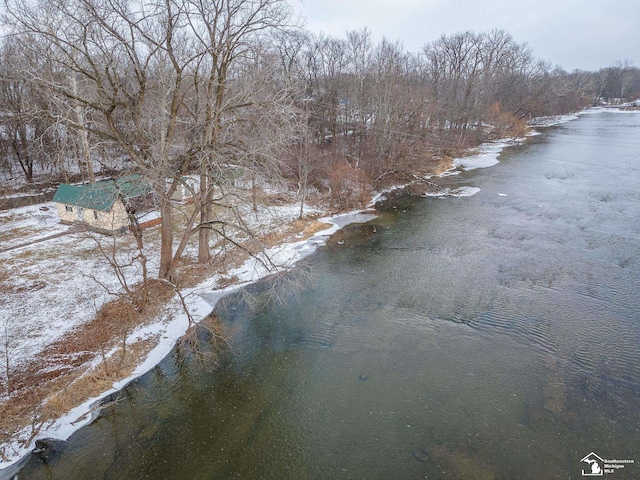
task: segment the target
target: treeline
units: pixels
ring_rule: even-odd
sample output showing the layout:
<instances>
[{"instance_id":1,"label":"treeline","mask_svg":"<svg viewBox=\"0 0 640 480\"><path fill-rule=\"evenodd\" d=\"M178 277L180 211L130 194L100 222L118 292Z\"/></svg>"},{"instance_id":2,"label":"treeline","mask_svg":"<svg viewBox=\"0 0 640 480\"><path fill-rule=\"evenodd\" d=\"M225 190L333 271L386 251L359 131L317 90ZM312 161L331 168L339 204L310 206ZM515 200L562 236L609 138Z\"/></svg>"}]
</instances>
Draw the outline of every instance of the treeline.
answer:
<instances>
[{"instance_id":1,"label":"treeline","mask_svg":"<svg viewBox=\"0 0 640 480\"><path fill-rule=\"evenodd\" d=\"M282 178L296 186L302 205L310 188L331 191L338 204L353 202L359 187L391 171L427 166L443 156L497 136L518 134L533 117L572 112L601 99L633 99L640 96L640 70L624 63L596 72L567 72L536 59L529 48L504 31L444 35L415 54L406 52L400 43L384 40L375 44L367 30L348 32L343 39L313 34L291 25L290 7L281 0L6 0L2 23L5 33L0 46L0 168L3 178L23 178L28 184L42 178L94 181L98 170L137 171L153 185L163 218L160 278L170 278L190 236L198 236L200 262L211 260L210 236L220 234L213 207L231 197L220 181L230 165L242 167L252 185L264 178ZM173 231L171 195L184 183L184 174L196 174L201 181L193 212L180 235Z\"/></svg>"}]
</instances>

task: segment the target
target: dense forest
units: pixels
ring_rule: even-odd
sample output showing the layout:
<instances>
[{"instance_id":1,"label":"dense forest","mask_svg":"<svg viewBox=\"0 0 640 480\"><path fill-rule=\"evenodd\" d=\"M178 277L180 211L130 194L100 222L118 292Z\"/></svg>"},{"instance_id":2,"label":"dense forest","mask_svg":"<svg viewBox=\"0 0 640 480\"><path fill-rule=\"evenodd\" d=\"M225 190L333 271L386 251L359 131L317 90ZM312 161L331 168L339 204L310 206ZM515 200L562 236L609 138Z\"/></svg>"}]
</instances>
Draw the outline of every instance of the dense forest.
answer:
<instances>
[{"instance_id":1,"label":"dense forest","mask_svg":"<svg viewBox=\"0 0 640 480\"><path fill-rule=\"evenodd\" d=\"M211 260L210 239L216 232L215 206L232 200L233 191L220 179L239 166L252 186L267 180L291 186L302 205L311 192L331 192L331 200L339 207L355 206L369 187L390 173L428 170L444 158L461 150L495 138L519 135L533 118L568 113L599 102L618 103L640 97L640 70L622 61L596 72L576 71L570 73L535 58L533 51L504 31L443 35L414 54L405 51L400 43L387 40L374 43L368 30L346 32L343 38L314 34L293 23L289 6L282 0L6 0L0 49L0 188L6 193L38 182L92 182L101 176L135 172L152 184L163 219L160 278L170 278L186 238L197 237L199 262ZM178 234L172 222L172 194L180 187L191 188L184 179L187 174L200 178L192 215Z\"/></svg>"}]
</instances>

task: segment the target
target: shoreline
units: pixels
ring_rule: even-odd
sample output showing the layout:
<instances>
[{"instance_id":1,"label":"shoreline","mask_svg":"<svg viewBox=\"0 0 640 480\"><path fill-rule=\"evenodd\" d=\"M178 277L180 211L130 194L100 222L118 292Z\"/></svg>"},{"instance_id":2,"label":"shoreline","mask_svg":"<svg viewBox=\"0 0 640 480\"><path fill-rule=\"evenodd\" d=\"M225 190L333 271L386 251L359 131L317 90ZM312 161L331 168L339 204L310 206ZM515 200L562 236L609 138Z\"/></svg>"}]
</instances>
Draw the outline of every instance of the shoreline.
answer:
<instances>
[{"instance_id":1,"label":"shoreline","mask_svg":"<svg viewBox=\"0 0 640 480\"><path fill-rule=\"evenodd\" d=\"M0 459L0 478L10 478L18 472L22 464L33 450L36 439L53 438L66 441L71 435L94 420L99 414L101 402L150 371L168 356L188 330L190 323L186 314L181 311L165 322L162 314L152 322L135 329L127 340L127 345L153 337L160 339L157 343L125 378L116 380L109 389L91 397L58 418L46 423L33 438L28 438L27 426L20 432L15 440L0 446L10 449L8 460ZM331 235L353 223L366 223L378 215L370 213L377 203L385 200L388 193L406 188L419 180L392 186L375 193L367 206L363 209L323 217L315 220L327 224L327 228L321 230L300 241L287 241L266 250L267 254L272 256L282 271L291 268L300 260L314 253L319 247L324 246ZM189 311L199 322L211 313L219 300L276 272L268 270L255 259L251 258L228 272L228 276L238 278L233 284L222 288L214 288L221 276L216 274L183 291ZM504 148L524 143L526 136L519 139L503 139L478 146L475 150L480 152L469 156L450 159L450 167L439 174L427 175L425 179L459 174L461 169L486 168L499 163L497 159ZM546 124L535 124L532 129L552 126L574 120L587 110L574 115L555 117ZM527 136L539 135L534 129ZM599 109L596 113L613 110ZM453 196L464 196L453 193L449 193ZM174 296L168 303L176 301Z\"/></svg>"},{"instance_id":2,"label":"shoreline","mask_svg":"<svg viewBox=\"0 0 640 480\"><path fill-rule=\"evenodd\" d=\"M0 459L0 478L10 478L18 472L22 463L34 449L36 439L52 438L65 441L77 431L96 419L101 409L100 403L150 371L169 355L182 337L186 334L190 324L188 317L183 311L179 311L168 321L164 321L161 316L154 321L135 329L127 339L127 346L151 337L160 338L156 344L127 376L114 382L111 388L89 398L56 419L45 423L36 436L28 440L24 447L19 444L29 437L28 426L21 430L13 442L2 445L9 456L8 461ZM214 288L221 275L214 275L204 280L194 287L186 289L182 292L190 312L196 324L212 313L219 300L277 272L268 270L255 259L249 258L238 267L228 271L229 275L238 277L237 281L230 285L222 288ZM272 258L279 267L278 272L292 268L299 261L314 253L318 248L325 245L330 236L346 226L355 223L364 223L376 217L371 211L373 201L366 208L319 218L315 221L327 224L326 228L312 234L309 238L295 242L285 242L268 249L264 252ZM173 297L170 302L176 301L178 297Z\"/></svg>"}]
</instances>

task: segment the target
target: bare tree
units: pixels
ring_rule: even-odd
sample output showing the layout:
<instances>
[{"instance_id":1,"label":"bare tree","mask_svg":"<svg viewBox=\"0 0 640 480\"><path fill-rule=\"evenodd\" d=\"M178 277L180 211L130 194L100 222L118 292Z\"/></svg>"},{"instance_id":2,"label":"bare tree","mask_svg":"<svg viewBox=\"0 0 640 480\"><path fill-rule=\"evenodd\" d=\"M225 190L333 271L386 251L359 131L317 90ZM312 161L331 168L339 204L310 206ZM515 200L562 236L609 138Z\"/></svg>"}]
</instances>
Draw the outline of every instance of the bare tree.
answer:
<instances>
[{"instance_id":1,"label":"bare tree","mask_svg":"<svg viewBox=\"0 0 640 480\"><path fill-rule=\"evenodd\" d=\"M242 165L248 168L248 173L254 174L255 156L247 155L247 144L242 142L243 123L255 120L256 112L271 107L270 114L280 117L290 101L283 94L264 95L265 87L264 69L254 68L263 60L264 46L272 33L287 26L291 12L282 0L263 0L256 2L247 2L239 0L186 0L187 18L195 38L196 48L204 53L198 63L198 83L195 87L202 92L198 99L202 105L193 111L198 112L197 121L204 126L193 147L198 157L200 181L200 220L197 228L199 237L198 254L200 263L211 261L210 236L217 177L230 165Z\"/></svg>"},{"instance_id":2,"label":"bare tree","mask_svg":"<svg viewBox=\"0 0 640 480\"><path fill-rule=\"evenodd\" d=\"M189 238L196 231L199 235L199 261L210 261L209 236L217 177L228 164L241 164L253 171L257 165L266 172L266 159L274 159L270 145L282 146L289 138L279 135L276 142L260 143L266 136L260 134L265 128L252 128L257 135L247 142L245 137L253 131L244 125L267 120L266 127L291 127L292 103L279 86L268 85L264 77L267 69L250 66L259 63L270 32L286 25L290 12L282 0L241 1L237 0L176 0L130 1L108 0L98 5L90 0L56 0L52 2L31 2L27 0L4 0L8 11L5 22L12 24L27 48L45 58L52 66L49 72L24 71L34 84L67 101L73 113L66 119L70 129L79 133L83 154L90 161L88 141L100 140L109 142L120 150L154 188L162 216L159 278L171 279ZM183 175L196 168L200 177L200 187L193 214L188 218L175 250L171 198L178 187L184 184Z\"/></svg>"},{"instance_id":3,"label":"bare tree","mask_svg":"<svg viewBox=\"0 0 640 480\"><path fill-rule=\"evenodd\" d=\"M321 35L310 37L309 43L304 52L304 81L306 86L305 98L312 98L309 123L315 143L322 144L334 142L339 134L345 134L342 107L346 107L347 97L344 88L346 84L345 79L347 63L346 44L344 40L332 38Z\"/></svg>"},{"instance_id":4,"label":"bare tree","mask_svg":"<svg viewBox=\"0 0 640 480\"><path fill-rule=\"evenodd\" d=\"M372 135L375 140L375 153L368 163L368 171L371 176L379 175L384 168L388 160L396 158L400 153L395 148L398 142L404 142L403 138L395 133L403 129L402 118L407 112L405 105L406 95L410 93L405 89L407 76L407 57L398 42L393 43L385 39L375 48L372 58L373 88L373 97L375 102Z\"/></svg>"},{"instance_id":5,"label":"bare tree","mask_svg":"<svg viewBox=\"0 0 640 480\"><path fill-rule=\"evenodd\" d=\"M34 83L71 102L78 108L86 109L87 115L74 125L78 131L84 131L117 145L151 182L157 194L163 219L160 270L160 277L169 277L173 271L172 256L173 239L170 197L177 186L175 179L186 161L179 145L178 124L181 97L184 93L184 70L192 60L189 55L177 56L184 51L184 39L174 35L174 27L180 20L180 11L176 12L172 2L145 3L137 6L132 2L108 1L99 6L89 0L59 1L36 3L19 1L5 2L10 20L22 38L37 39L24 45L51 63L51 73L27 71ZM76 82L67 82L71 75L75 77Z\"/></svg>"},{"instance_id":6,"label":"bare tree","mask_svg":"<svg viewBox=\"0 0 640 480\"><path fill-rule=\"evenodd\" d=\"M47 160L47 156L51 151L54 141L51 135L50 127L53 122L46 95L40 90L34 87L22 73L25 64L31 69L41 68L42 64L27 50L21 47L20 43L13 38L5 38L1 47L0 77L0 123L3 127L0 131L0 138L6 146L6 151L15 164L22 172L26 181L31 184L34 180L35 169L39 162L43 167Z\"/></svg>"},{"instance_id":7,"label":"bare tree","mask_svg":"<svg viewBox=\"0 0 640 480\"><path fill-rule=\"evenodd\" d=\"M352 138L357 141L357 149L352 167L357 169L362 161L364 153L364 145L373 116L373 107L371 99L371 84L369 80L372 50L371 33L367 28L360 31L347 32L347 47L349 79L349 102L347 110L347 117L351 124L352 132Z\"/></svg>"},{"instance_id":8,"label":"bare tree","mask_svg":"<svg viewBox=\"0 0 640 480\"><path fill-rule=\"evenodd\" d=\"M2 359L2 364L1 368L4 379L4 390L7 395L11 394L12 390L12 376L13 360L16 353L16 349L19 344L20 330L16 319L6 312L0 316L0 355ZM2 306L0 303L0 312L2 312Z\"/></svg>"}]
</instances>

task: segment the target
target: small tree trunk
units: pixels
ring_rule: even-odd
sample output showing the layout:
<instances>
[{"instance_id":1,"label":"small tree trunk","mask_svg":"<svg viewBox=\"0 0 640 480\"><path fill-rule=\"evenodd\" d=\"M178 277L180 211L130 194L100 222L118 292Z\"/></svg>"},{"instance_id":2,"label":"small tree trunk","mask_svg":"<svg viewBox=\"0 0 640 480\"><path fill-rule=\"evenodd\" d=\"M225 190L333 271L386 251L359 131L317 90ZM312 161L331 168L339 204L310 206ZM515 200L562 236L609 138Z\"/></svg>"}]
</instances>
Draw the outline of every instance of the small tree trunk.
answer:
<instances>
[{"instance_id":1,"label":"small tree trunk","mask_svg":"<svg viewBox=\"0 0 640 480\"><path fill-rule=\"evenodd\" d=\"M256 177L254 173L251 179L252 199L252 207L254 212L258 212L257 203L257 194Z\"/></svg>"},{"instance_id":2,"label":"small tree trunk","mask_svg":"<svg viewBox=\"0 0 640 480\"><path fill-rule=\"evenodd\" d=\"M300 159L298 175L299 177L299 186L300 204L299 219L302 219L304 210L304 204L306 200L307 196L308 185L308 156L307 147L305 144L304 150L302 154L302 158Z\"/></svg>"},{"instance_id":3,"label":"small tree trunk","mask_svg":"<svg viewBox=\"0 0 640 480\"><path fill-rule=\"evenodd\" d=\"M160 264L159 273L159 278L171 281L174 269L173 260L173 235L172 230L173 226L172 217L172 210L170 200L164 196L161 196L159 200L160 211L162 219L161 228Z\"/></svg>"},{"instance_id":4,"label":"small tree trunk","mask_svg":"<svg viewBox=\"0 0 640 480\"><path fill-rule=\"evenodd\" d=\"M136 310L140 312L144 309L148 301L148 281L147 258L144 252L143 232L136 216L134 210L128 210L127 212L131 228L131 231L135 239L138 252L137 259L141 266L142 270L142 294L135 306Z\"/></svg>"},{"instance_id":5,"label":"small tree trunk","mask_svg":"<svg viewBox=\"0 0 640 480\"><path fill-rule=\"evenodd\" d=\"M207 173L203 172L200 177L200 192L201 198L200 223L201 227L198 232L198 259L199 263L211 263L210 242L210 229L206 227L202 227L212 220L212 207L211 203L213 196L213 182L209 183L209 179Z\"/></svg>"},{"instance_id":6,"label":"small tree trunk","mask_svg":"<svg viewBox=\"0 0 640 480\"><path fill-rule=\"evenodd\" d=\"M91 157L88 135L87 131L84 128L85 124L85 120L83 108L80 104L76 104L74 110L76 115L76 119L81 128L79 132L81 139L82 149L82 153L88 177L90 183L95 183L95 177ZM78 95L77 80L75 74L71 74L71 79L72 87L74 94ZM81 168L82 175L84 181L84 169Z\"/></svg>"},{"instance_id":7,"label":"small tree trunk","mask_svg":"<svg viewBox=\"0 0 640 480\"><path fill-rule=\"evenodd\" d=\"M11 393L10 370L10 364L9 343L8 332L4 332L6 337L5 340L4 350L5 370L6 390L7 396Z\"/></svg>"}]
</instances>

